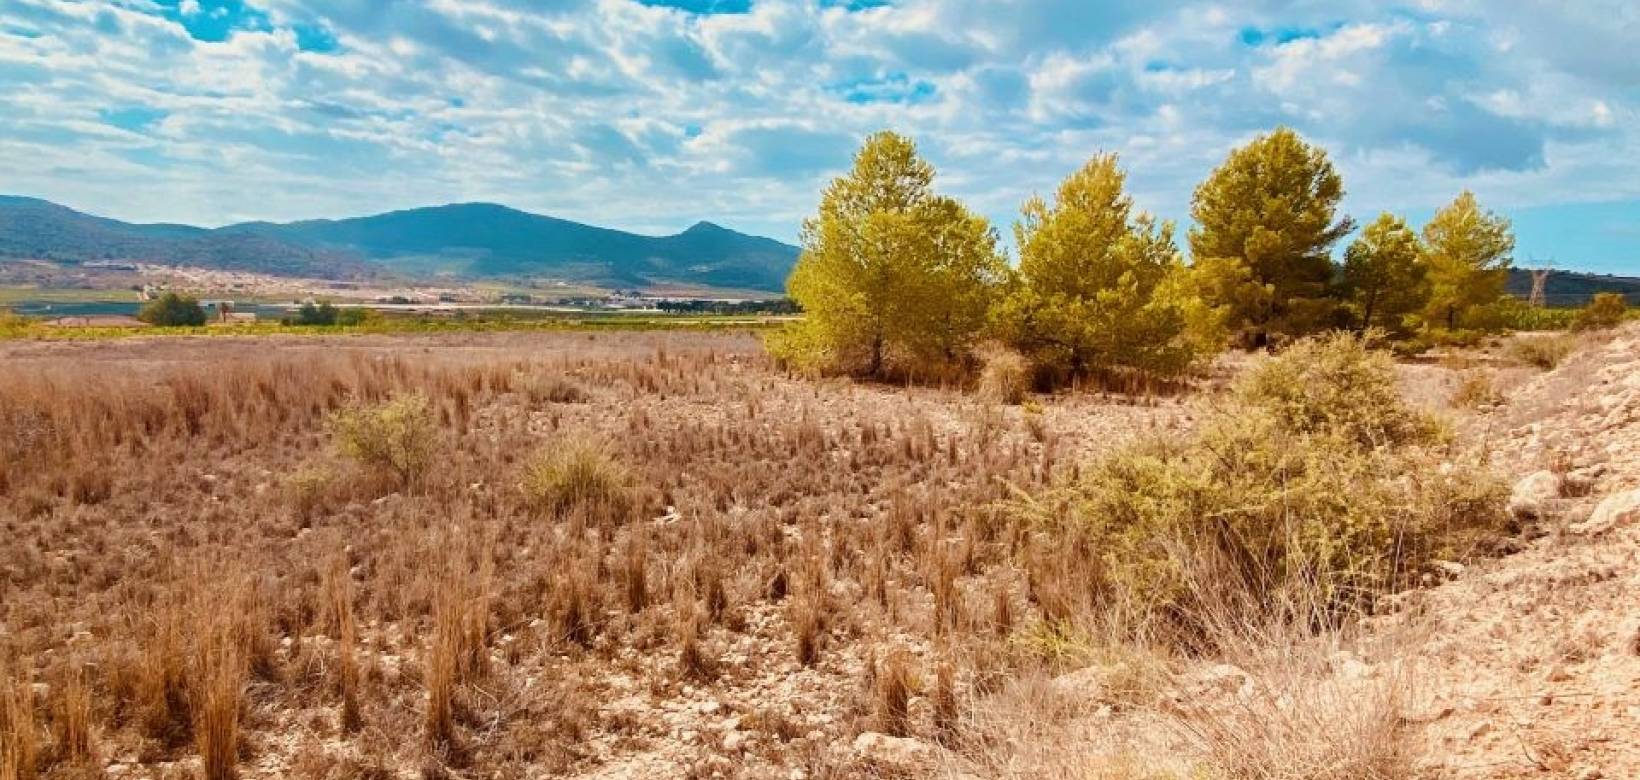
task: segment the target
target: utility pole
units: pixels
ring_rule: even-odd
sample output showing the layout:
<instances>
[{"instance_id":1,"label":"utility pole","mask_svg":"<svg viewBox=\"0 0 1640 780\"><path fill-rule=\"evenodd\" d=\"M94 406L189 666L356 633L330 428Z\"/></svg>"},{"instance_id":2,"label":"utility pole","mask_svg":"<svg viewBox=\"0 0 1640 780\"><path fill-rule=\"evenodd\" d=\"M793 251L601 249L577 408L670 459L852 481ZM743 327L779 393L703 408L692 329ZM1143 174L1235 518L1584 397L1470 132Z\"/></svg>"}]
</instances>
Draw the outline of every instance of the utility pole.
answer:
<instances>
[{"instance_id":1,"label":"utility pole","mask_svg":"<svg viewBox=\"0 0 1640 780\"><path fill-rule=\"evenodd\" d=\"M1540 266L1535 258L1531 258L1532 265L1540 267L1530 269L1532 280L1532 287L1528 302L1531 307L1543 307L1546 303L1546 287L1549 277L1552 273L1554 260L1550 259L1548 264Z\"/></svg>"}]
</instances>

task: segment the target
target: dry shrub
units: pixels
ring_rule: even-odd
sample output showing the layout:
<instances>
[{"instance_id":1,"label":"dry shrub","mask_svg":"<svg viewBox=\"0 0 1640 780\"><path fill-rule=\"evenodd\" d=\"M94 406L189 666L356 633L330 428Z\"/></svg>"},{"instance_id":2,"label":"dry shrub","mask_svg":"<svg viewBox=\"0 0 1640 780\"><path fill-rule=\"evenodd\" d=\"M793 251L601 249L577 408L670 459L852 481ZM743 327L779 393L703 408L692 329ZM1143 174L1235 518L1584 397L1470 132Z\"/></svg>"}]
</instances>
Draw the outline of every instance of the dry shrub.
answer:
<instances>
[{"instance_id":1,"label":"dry shrub","mask_svg":"<svg viewBox=\"0 0 1640 780\"><path fill-rule=\"evenodd\" d=\"M559 578L553 591L548 606L548 619L558 639L589 648L597 635L600 604L599 593L594 579L578 571L570 571Z\"/></svg>"},{"instance_id":2,"label":"dry shrub","mask_svg":"<svg viewBox=\"0 0 1640 780\"><path fill-rule=\"evenodd\" d=\"M705 621L702 614L704 610L698 603L692 601L679 608L679 616L676 621L679 649L679 669L681 677L699 683L708 683L717 678L719 671L719 665L716 659L710 655L704 646Z\"/></svg>"},{"instance_id":3,"label":"dry shrub","mask_svg":"<svg viewBox=\"0 0 1640 780\"><path fill-rule=\"evenodd\" d=\"M363 466L392 475L401 486L411 486L418 482L430 466L438 448L438 433L432 407L426 396L419 393L409 393L379 404L369 405L354 403L336 412L331 419L331 430L343 453L357 460Z\"/></svg>"},{"instance_id":4,"label":"dry shrub","mask_svg":"<svg viewBox=\"0 0 1640 780\"><path fill-rule=\"evenodd\" d=\"M1627 301L1621 293L1596 293L1588 305L1577 312L1572 323L1572 329L1578 331L1589 331L1610 329L1620 325L1628 314Z\"/></svg>"},{"instance_id":5,"label":"dry shrub","mask_svg":"<svg viewBox=\"0 0 1640 780\"><path fill-rule=\"evenodd\" d=\"M795 657L800 664L807 667L815 665L818 661L825 630L824 617L816 597L808 595L793 599L789 611L789 618L792 624L795 640Z\"/></svg>"},{"instance_id":6,"label":"dry shrub","mask_svg":"<svg viewBox=\"0 0 1640 780\"><path fill-rule=\"evenodd\" d=\"M647 574L648 554L647 538L640 528L627 536L620 574L620 585L627 611L634 614L641 612L648 605L648 578Z\"/></svg>"},{"instance_id":7,"label":"dry shrub","mask_svg":"<svg viewBox=\"0 0 1640 780\"><path fill-rule=\"evenodd\" d=\"M1025 672L964 711L958 735L948 740L939 777L986 777L1001 780L1035 780L1039 778L1075 778L1079 780L1193 780L1212 776L1195 772L1191 762L1169 741L1144 739L1152 734L1166 735L1171 728L1162 714L1146 717L1142 722L1147 728L1142 736L1116 730L1109 719L1091 725L1083 718L1100 704L1080 697L1076 691L1067 690L1037 669Z\"/></svg>"},{"instance_id":8,"label":"dry shrub","mask_svg":"<svg viewBox=\"0 0 1640 780\"><path fill-rule=\"evenodd\" d=\"M427 690L426 733L429 746L446 757L460 757L462 747L457 738L454 716L456 686L463 683L477 680L490 674L488 636L492 559L489 543L475 544L463 536L437 539L450 557L444 563L434 596L432 637L426 652L425 682ZM479 560L476 567L471 564L474 557Z\"/></svg>"},{"instance_id":9,"label":"dry shrub","mask_svg":"<svg viewBox=\"0 0 1640 780\"><path fill-rule=\"evenodd\" d=\"M1546 370L1554 369L1577 348L1579 341L1576 337L1567 335L1549 335L1547 336L1523 336L1513 339L1509 344L1509 353L1511 357L1522 363Z\"/></svg>"},{"instance_id":10,"label":"dry shrub","mask_svg":"<svg viewBox=\"0 0 1640 780\"><path fill-rule=\"evenodd\" d=\"M428 699L426 714L426 733L428 741L435 750L448 751L455 749L454 699L463 641L463 617L459 600L450 594L440 594L435 612L433 637L427 651L425 676Z\"/></svg>"},{"instance_id":11,"label":"dry shrub","mask_svg":"<svg viewBox=\"0 0 1640 780\"><path fill-rule=\"evenodd\" d=\"M197 720L195 727L195 741L202 760L204 780L230 780L237 776L236 766L239 749L239 716L243 705L245 678L244 660L239 653L239 646L224 626L217 635L207 640L199 665Z\"/></svg>"},{"instance_id":12,"label":"dry shrub","mask_svg":"<svg viewBox=\"0 0 1640 780\"><path fill-rule=\"evenodd\" d=\"M140 654L135 660L136 668L132 676L130 698L134 701L146 735L167 747L176 747L187 743L192 737L194 723L190 668L191 654L187 645L191 628L185 606L173 603L161 606L142 629Z\"/></svg>"},{"instance_id":13,"label":"dry shrub","mask_svg":"<svg viewBox=\"0 0 1640 780\"><path fill-rule=\"evenodd\" d=\"M942 741L947 741L957 734L960 712L955 685L955 673L953 663L941 662L936 666L933 678L933 686L930 692L934 728Z\"/></svg>"},{"instance_id":14,"label":"dry shrub","mask_svg":"<svg viewBox=\"0 0 1640 780\"><path fill-rule=\"evenodd\" d=\"M528 503L539 511L561 515L576 511L583 511L593 518L603 520L622 520L633 508L632 477L625 467L602 448L583 440L575 440L564 446L544 449L525 465L520 487Z\"/></svg>"},{"instance_id":15,"label":"dry shrub","mask_svg":"<svg viewBox=\"0 0 1640 780\"><path fill-rule=\"evenodd\" d=\"M1497 388L1494 375L1490 372L1482 370L1465 372L1449 403L1456 408L1475 408L1503 403L1504 398L1502 392Z\"/></svg>"},{"instance_id":16,"label":"dry shrub","mask_svg":"<svg viewBox=\"0 0 1640 780\"><path fill-rule=\"evenodd\" d=\"M1026 514L1060 533L1060 548L1088 550L1090 561L1057 565L1081 570L1095 611L1120 604L1181 642L1211 642L1203 594L1235 594L1249 610L1280 609L1318 592L1324 615L1341 615L1370 603L1379 593L1410 583L1431 559L1464 557L1482 540L1504 530L1506 487L1481 465L1467 463L1442 447L1434 424L1408 408L1395 392L1391 364L1348 337L1331 337L1301 343L1253 371L1230 404L1217 410L1192 437L1181 441L1160 439L1127 448L1094 465L1065 488L1025 504ZM1215 582L1211 590L1191 587L1196 577ZM1049 586L1065 576L1038 577Z\"/></svg>"},{"instance_id":17,"label":"dry shrub","mask_svg":"<svg viewBox=\"0 0 1640 780\"><path fill-rule=\"evenodd\" d=\"M1016 351L998 347L985 350L982 354L983 365L978 382L978 393L981 398L994 403L1013 405L1021 403L1028 397L1032 382L1032 369L1026 358Z\"/></svg>"},{"instance_id":18,"label":"dry shrub","mask_svg":"<svg viewBox=\"0 0 1640 780\"><path fill-rule=\"evenodd\" d=\"M561 375L547 375L540 373L525 373L519 375L515 385L535 407L551 403L562 404L576 404L585 403L591 400L591 395L579 384Z\"/></svg>"}]
</instances>

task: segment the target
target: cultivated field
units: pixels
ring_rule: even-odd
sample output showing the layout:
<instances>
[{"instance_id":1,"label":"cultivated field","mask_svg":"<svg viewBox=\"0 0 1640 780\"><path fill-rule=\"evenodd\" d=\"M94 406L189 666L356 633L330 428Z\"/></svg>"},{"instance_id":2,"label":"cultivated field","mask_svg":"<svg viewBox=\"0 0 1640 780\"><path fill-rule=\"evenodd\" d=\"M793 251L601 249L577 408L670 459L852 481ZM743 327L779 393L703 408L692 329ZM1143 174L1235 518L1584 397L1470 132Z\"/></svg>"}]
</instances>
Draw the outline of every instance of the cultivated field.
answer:
<instances>
[{"instance_id":1,"label":"cultivated field","mask_svg":"<svg viewBox=\"0 0 1640 780\"><path fill-rule=\"evenodd\" d=\"M688 333L472 333L417 336L138 338L114 342L0 343L0 681L0 777L499 777L856 777L860 776L1389 777L1411 765L1457 775L1515 757L1476 746L1471 764L1430 762L1422 734L1444 756L1501 736L1473 724L1473 703L1454 693L1443 715L1428 715L1460 666L1425 677L1402 664L1429 641L1429 621L1392 609L1364 632L1341 621L1289 635L1253 620L1230 628L1191 612L1140 628L1110 617L1141 613L1111 596L1110 561L1094 537L1054 526L1061 486L1129 442L1175 441L1199 429L1246 358L1223 362L1190 392L1138 397L1075 392L1006 406L960 390L791 377L772 366L755 335ZM1448 418L1447 466L1492 449L1499 480L1552 466L1555 502L1464 552L1549 555L1530 538L1564 539L1559 518L1585 512L1608 487L1634 487L1632 450L1598 444L1635 420L1556 438L1537 428L1636 347L1630 330L1548 374L1493 352L1399 370L1404 389ZM1395 574L1395 586L1439 584L1465 567L1450 561ZM1627 650L1618 640L1583 640L1578 664ZM1563 771L1593 764L1564 745ZM1503 679L1487 695L1516 696Z\"/></svg>"}]
</instances>

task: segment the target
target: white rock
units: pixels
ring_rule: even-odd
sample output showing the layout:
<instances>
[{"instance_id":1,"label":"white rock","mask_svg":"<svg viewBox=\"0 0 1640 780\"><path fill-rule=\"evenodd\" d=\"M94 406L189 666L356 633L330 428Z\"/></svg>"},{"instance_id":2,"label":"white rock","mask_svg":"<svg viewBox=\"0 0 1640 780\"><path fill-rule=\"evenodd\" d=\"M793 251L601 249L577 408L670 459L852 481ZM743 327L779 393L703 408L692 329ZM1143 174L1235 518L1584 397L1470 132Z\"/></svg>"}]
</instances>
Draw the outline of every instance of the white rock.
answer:
<instances>
[{"instance_id":1,"label":"white rock","mask_svg":"<svg viewBox=\"0 0 1640 780\"><path fill-rule=\"evenodd\" d=\"M1633 490L1615 494L1603 499L1588 519L1569 528L1572 533L1586 535L1594 535L1603 533L1619 526L1640 520L1640 490Z\"/></svg>"},{"instance_id":2,"label":"white rock","mask_svg":"<svg viewBox=\"0 0 1640 780\"><path fill-rule=\"evenodd\" d=\"M1512 491L1508 505L1508 510L1513 517L1520 520L1543 519L1550 502L1560 497L1561 491L1561 477L1547 470L1534 473L1517 482Z\"/></svg>"},{"instance_id":3,"label":"white rock","mask_svg":"<svg viewBox=\"0 0 1640 780\"><path fill-rule=\"evenodd\" d=\"M925 772L933 767L936 757L933 746L915 739L895 737L875 732L866 732L859 735L853 743L854 752L864 760L885 768L890 768L909 773Z\"/></svg>"},{"instance_id":4,"label":"white rock","mask_svg":"<svg viewBox=\"0 0 1640 780\"><path fill-rule=\"evenodd\" d=\"M738 753L745 747L749 739L748 735L744 732L736 731L732 731L723 736L723 750L727 753Z\"/></svg>"}]
</instances>

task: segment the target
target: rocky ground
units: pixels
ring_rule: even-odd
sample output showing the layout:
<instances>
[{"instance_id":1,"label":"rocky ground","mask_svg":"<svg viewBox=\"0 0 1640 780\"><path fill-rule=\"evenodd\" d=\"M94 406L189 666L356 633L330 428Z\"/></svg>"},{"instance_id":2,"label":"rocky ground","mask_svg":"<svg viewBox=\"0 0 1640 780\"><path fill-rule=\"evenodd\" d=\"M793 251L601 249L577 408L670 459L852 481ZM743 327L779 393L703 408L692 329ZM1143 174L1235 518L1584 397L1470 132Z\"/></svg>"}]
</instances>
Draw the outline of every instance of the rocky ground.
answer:
<instances>
[{"instance_id":1,"label":"rocky ground","mask_svg":"<svg viewBox=\"0 0 1640 780\"><path fill-rule=\"evenodd\" d=\"M1505 404L1480 414L1473 424L1484 432L1480 438L1519 479L1510 510L1539 524L1541 535L1519 553L1472 567L1449 584L1411 595L1407 609L1428 622L1416 680L1430 695L1416 707L1427 764L1437 777L1468 778L1517 777L1640 778L1640 773L1640 577L1640 331L1633 327L1587 345L1556 368L1518 387Z\"/></svg>"},{"instance_id":2,"label":"rocky ground","mask_svg":"<svg viewBox=\"0 0 1640 780\"><path fill-rule=\"evenodd\" d=\"M974 676L958 675L963 722L948 735L921 725L904 738L880 733L871 714L871 672L890 648L908 653L916 678L909 716L918 724L934 722L933 673L942 658L975 665L924 619L933 610L914 560L894 575L896 595L880 608L864 592L870 560L831 582L830 602L843 606L817 663L805 666L793 655L791 605L765 598L756 571L727 571L731 617L704 640L718 670L710 680L691 680L670 641L676 610L667 596L631 619L613 614L607 640L585 651L547 640L539 618L508 621L494 636L495 676L469 690L468 738L511 777L1074 777L1122 780L1195 777L1237 749L1288 767L1282 778L1341 777L1283 756L1328 755L1305 741L1396 746L1422 777L1640 777L1640 561L1640 327L1588 339L1553 371L1500 367L1498 401L1452 408L1450 396L1473 369L1467 362L1406 366L1408 393L1450 415L1460 440L1487 451L1516 484L1510 506L1524 529L1504 556L1446 567L1445 580L1396 596L1357 633L1251 642L1209 662L1177 663L1115 649L1070 673L1029 672L986 696L975 696ZM874 481L827 477L828 505L795 502L796 511L839 515L829 527L844 555L898 510L892 495L962 488L977 463L966 452L1018 453L1016 475L1088 459L1137 434L1188 430L1196 411L1189 399L1143 400L1086 395L1046 399L1040 410L996 409L955 391L809 382L768 371L750 338L497 335L397 339L135 340L119 344L0 345L0 359L43 376L82 364L127 378L278 356L296 364L397 355L458 370L516 361L550 368L589 387L590 402L525 406L515 392L475 404L463 447L545 440L557 429L617 442L648 481L701 491L687 502L728 530L774 526L751 509L800 494L808 471L848 473L850 459L880 455L893 465ZM345 499L315 531L347 529L357 550L380 548L379 574L357 576L371 597L362 628L367 726L353 737L339 734L329 689L303 690L289 639L275 657L288 659L291 692L255 689L242 777L344 777L391 767L395 776L425 775L412 750L424 695L417 680L424 626L375 622L376 606L427 551L400 538L424 524L406 498ZM311 445L196 464L202 475L174 499L178 506L227 498L235 508L274 506L271 485L325 449ZM108 727L99 758L108 776L155 777L190 773L198 760L179 750L160 762L143 758L136 738ZM315 533L269 533L279 544L251 544L285 566L312 566ZM891 430L887 443L842 439L807 461L790 447L811 431ZM85 524L122 503L123 475L110 498L93 507L54 503L43 518ZM669 538L690 513L665 506L646 523L652 541ZM652 576L684 583L683 561L657 548ZM458 474L475 485L508 479L482 459ZM334 651L317 624L305 632L306 659ZM947 444L937 457L896 455L926 439ZM730 454L767 450L764 469L748 469ZM989 591L972 589L975 615L990 610ZM482 765L454 768L454 777L486 776ZM725 554L730 569L764 562ZM533 725L557 730L539 739L520 730Z\"/></svg>"},{"instance_id":3,"label":"rocky ground","mask_svg":"<svg viewBox=\"0 0 1640 780\"><path fill-rule=\"evenodd\" d=\"M928 759L947 776L1144 778L1192 776L1242 751L1273 757L1284 778L1341 777L1325 766L1302 767L1299 756L1338 755L1368 743L1392 742L1415 776L1434 778L1640 778L1640 522L1640 326L1587 339L1551 372L1506 374L1501 399L1454 415L1459 436L1492 454L1501 470L1516 480L1509 508L1524 528L1509 555L1446 568L1449 580L1395 596L1357 632L1242 649L1237 663L1193 663L1160 674L1155 692L1126 696L1111 682L1129 674L1128 661L1091 667L1054 679L1026 683L990 704L1002 745ZM1417 365L1408 369L1408 386L1433 398L1446 397L1462 380L1462 371ZM1322 749L1299 743L1327 740L1332 731L1334 744Z\"/></svg>"}]
</instances>

